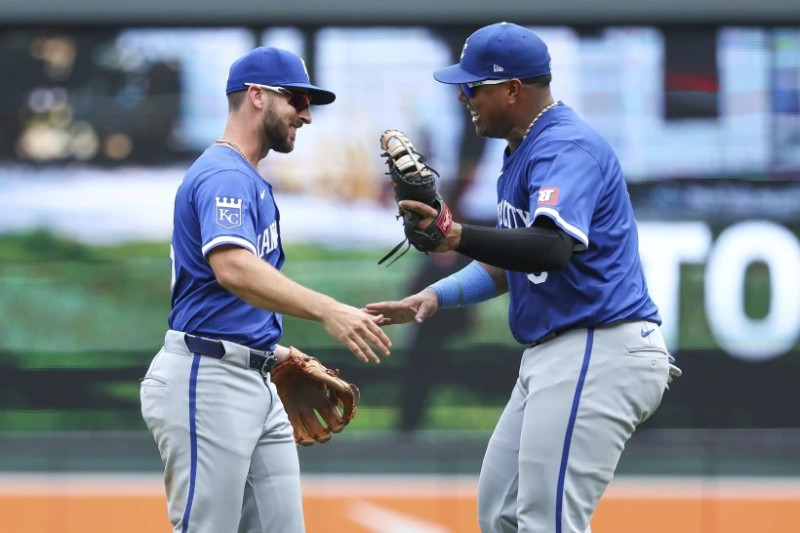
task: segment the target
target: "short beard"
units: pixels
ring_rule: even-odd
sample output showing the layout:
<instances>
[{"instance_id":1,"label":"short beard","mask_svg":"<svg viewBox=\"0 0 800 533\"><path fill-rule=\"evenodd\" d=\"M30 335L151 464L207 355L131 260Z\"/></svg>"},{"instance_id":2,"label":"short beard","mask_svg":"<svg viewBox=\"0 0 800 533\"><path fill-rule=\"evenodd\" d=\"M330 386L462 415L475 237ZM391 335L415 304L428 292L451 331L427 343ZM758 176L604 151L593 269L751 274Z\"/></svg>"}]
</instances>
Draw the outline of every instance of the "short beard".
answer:
<instances>
[{"instance_id":1,"label":"short beard","mask_svg":"<svg viewBox=\"0 0 800 533\"><path fill-rule=\"evenodd\" d=\"M290 127L284 122L283 122L276 112L274 107L272 105L264 111L261 126L261 136L263 144L280 153L288 153L292 151L294 147L294 142L289 139Z\"/></svg>"}]
</instances>

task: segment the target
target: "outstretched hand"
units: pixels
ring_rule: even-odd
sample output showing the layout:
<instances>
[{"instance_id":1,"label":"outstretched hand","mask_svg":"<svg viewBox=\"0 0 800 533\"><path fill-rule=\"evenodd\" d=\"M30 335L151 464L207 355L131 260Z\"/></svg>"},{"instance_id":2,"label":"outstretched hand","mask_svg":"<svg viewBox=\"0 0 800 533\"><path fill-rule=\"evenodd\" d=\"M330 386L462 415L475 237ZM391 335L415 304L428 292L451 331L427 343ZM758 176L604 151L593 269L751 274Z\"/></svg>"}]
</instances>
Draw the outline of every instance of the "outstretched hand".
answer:
<instances>
[{"instance_id":1,"label":"outstretched hand","mask_svg":"<svg viewBox=\"0 0 800 533\"><path fill-rule=\"evenodd\" d=\"M420 292L398 301L386 301L367 304L365 308L366 312L381 317L378 322L381 326L403 324L411 322L421 323L426 319L434 315L438 310L439 305L438 300L438 295L433 291L429 289L425 289Z\"/></svg>"},{"instance_id":2,"label":"outstretched hand","mask_svg":"<svg viewBox=\"0 0 800 533\"><path fill-rule=\"evenodd\" d=\"M379 314L368 313L363 310L334 301L331 308L322 313L321 323L328 333L347 347L357 358L366 363L380 363L380 358L369 345L374 346L384 357L390 355L391 342L387 335L381 330L380 326L383 319Z\"/></svg>"}]
</instances>

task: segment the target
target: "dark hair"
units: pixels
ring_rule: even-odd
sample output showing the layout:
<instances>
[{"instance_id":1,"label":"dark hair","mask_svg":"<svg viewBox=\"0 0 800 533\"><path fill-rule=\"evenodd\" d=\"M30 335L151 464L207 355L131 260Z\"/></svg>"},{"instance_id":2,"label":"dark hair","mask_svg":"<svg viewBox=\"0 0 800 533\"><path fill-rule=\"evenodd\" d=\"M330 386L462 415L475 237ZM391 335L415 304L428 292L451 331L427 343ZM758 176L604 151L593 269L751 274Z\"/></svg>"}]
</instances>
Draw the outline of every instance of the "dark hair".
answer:
<instances>
[{"instance_id":1,"label":"dark hair","mask_svg":"<svg viewBox=\"0 0 800 533\"><path fill-rule=\"evenodd\" d=\"M529 85L538 85L542 87L546 87L549 86L552 80L552 76L550 73L541 76L523 79L519 80L524 84Z\"/></svg>"},{"instance_id":2,"label":"dark hair","mask_svg":"<svg viewBox=\"0 0 800 533\"><path fill-rule=\"evenodd\" d=\"M238 91L227 94L229 110L234 111L239 109L244 101L247 91Z\"/></svg>"}]
</instances>

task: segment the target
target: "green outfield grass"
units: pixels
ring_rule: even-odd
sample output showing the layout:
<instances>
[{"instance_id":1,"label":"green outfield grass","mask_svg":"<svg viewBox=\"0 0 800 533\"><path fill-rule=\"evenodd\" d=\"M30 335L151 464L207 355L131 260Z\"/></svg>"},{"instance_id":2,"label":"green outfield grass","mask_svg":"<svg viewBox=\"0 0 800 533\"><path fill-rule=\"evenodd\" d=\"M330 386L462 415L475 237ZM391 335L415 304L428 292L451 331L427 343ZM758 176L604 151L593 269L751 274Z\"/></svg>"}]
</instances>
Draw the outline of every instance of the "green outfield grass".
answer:
<instances>
[{"instance_id":1,"label":"green outfield grass","mask_svg":"<svg viewBox=\"0 0 800 533\"><path fill-rule=\"evenodd\" d=\"M144 368L162 341L170 305L169 281L170 271L168 242L144 242L113 246L86 246L41 231L27 234L0 236L0 346L3 364L33 372L50 369L87 369ZM284 273L301 283L353 305L406 296L410 279L422 266L422 256L412 251L388 269L376 264L386 250L329 250L315 245L288 246ZM27 430L73 429L128 429L142 426L138 411L130 409L122 413L99 406L91 411L0 409L0 427ZM436 387L432 392L423 426L427 428L491 430L506 398L477 399L464 387ZM680 327L682 348L715 348L704 315L702 268L685 264L682 273ZM453 337L446 345L455 351L478 344L516 348L506 324L507 296L473 307L473 326L467 334ZM384 429L394 427L399 419L399 383L363 386L364 402L354 429ZM284 344L294 344L311 353L318 349L333 351L332 364L353 358L314 323L285 316ZM747 309L752 316L764 315L768 309L769 277L766 269L754 264L747 275ZM138 381L119 383L97 383L91 391L102 399L138 405ZM398 353L407 348L413 331L411 325L386 328ZM384 362L385 369L404 365L402 355Z\"/></svg>"},{"instance_id":2,"label":"green outfield grass","mask_svg":"<svg viewBox=\"0 0 800 533\"><path fill-rule=\"evenodd\" d=\"M158 345L163 334L169 309L169 244L162 242L144 242L113 246L85 246L42 231L27 234L0 236L0 314L11 319L0 323L0 349L72 350L97 349L147 349ZM386 250L332 250L310 245L286 246L287 261L283 272L299 282L356 306L372 301L399 298L406 295L411 276L422 266L421 255L412 252L389 268L379 267L376 262ZM680 326L682 348L715 348L704 316L702 268L684 264L682 271ZM506 323L507 299L502 297L474 308L474 329L459 342L481 342L513 345ZM755 317L763 316L768 308L769 280L767 269L755 265L748 271L746 297L747 312ZM285 317L285 335L290 341L308 347L330 346L334 343L317 324ZM396 327L397 342L404 342L404 332Z\"/></svg>"},{"instance_id":3,"label":"green outfield grass","mask_svg":"<svg viewBox=\"0 0 800 533\"><path fill-rule=\"evenodd\" d=\"M139 412L111 410L71 411L57 410L0 410L0 426L5 431L92 431L115 430L146 430ZM435 406L430 408L420 429L435 429L489 431L493 429L502 411L503 406L455 406ZM359 431L392 430L397 428L400 418L399 408L374 405L365 402L359 409L348 430Z\"/></svg>"},{"instance_id":4,"label":"green outfield grass","mask_svg":"<svg viewBox=\"0 0 800 533\"><path fill-rule=\"evenodd\" d=\"M169 243L138 243L119 246L84 246L40 232L26 235L0 236L0 313L12 319L0 322L0 349L55 351L141 349L157 347L163 337L170 304ZM384 250L331 250L305 245L287 247L287 262L283 271L296 281L355 306L361 306L369 302L404 297L410 278L421 265L420 256L410 253L389 268L376 265ZM504 297L475 309L479 317L469 339L478 342L512 343L505 321L507 301ZM319 325L285 316L285 337L288 342L308 348L335 345ZM407 334L402 328L394 328L393 341L403 343Z\"/></svg>"}]
</instances>

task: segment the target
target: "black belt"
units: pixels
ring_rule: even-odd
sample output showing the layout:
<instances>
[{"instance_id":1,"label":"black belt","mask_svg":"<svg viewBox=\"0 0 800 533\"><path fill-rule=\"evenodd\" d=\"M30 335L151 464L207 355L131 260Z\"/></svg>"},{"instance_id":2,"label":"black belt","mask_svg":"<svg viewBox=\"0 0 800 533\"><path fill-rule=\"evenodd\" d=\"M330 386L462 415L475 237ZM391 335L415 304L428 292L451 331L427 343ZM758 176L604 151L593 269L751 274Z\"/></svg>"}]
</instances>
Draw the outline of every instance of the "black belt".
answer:
<instances>
[{"instance_id":1,"label":"black belt","mask_svg":"<svg viewBox=\"0 0 800 533\"><path fill-rule=\"evenodd\" d=\"M221 341L194 336L189 334L185 334L184 339L187 347L191 352L210 357L221 359L226 353L224 345ZM273 351L258 351L249 349L249 360L248 364L249 368L258 371L263 377L272 370L276 363L276 358Z\"/></svg>"}]
</instances>

